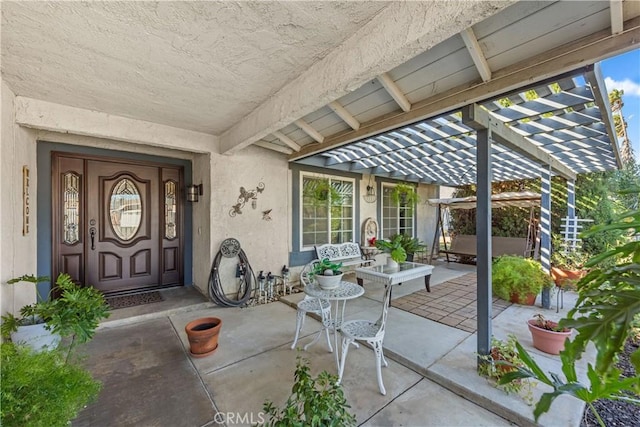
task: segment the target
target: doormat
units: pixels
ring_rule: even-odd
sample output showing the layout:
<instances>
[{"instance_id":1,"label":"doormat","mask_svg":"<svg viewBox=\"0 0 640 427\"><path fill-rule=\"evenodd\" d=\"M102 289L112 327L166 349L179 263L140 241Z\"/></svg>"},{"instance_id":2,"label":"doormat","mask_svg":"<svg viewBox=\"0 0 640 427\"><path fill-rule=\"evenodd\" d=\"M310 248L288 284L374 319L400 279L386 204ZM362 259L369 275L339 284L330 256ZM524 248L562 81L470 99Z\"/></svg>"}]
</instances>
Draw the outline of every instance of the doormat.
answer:
<instances>
[{"instance_id":1,"label":"doormat","mask_svg":"<svg viewBox=\"0 0 640 427\"><path fill-rule=\"evenodd\" d=\"M148 292L137 294L109 297L105 298L111 310L130 307L163 301L164 299L159 291L151 291L153 292Z\"/></svg>"}]
</instances>

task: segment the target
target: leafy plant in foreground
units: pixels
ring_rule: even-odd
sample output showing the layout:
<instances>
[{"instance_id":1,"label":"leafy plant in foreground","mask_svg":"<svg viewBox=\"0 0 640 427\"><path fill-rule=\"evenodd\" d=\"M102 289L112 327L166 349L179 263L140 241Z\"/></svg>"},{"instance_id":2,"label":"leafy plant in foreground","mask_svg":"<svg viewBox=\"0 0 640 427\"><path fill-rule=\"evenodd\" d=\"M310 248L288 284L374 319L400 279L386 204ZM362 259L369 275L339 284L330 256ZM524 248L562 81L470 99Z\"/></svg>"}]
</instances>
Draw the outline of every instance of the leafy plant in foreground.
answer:
<instances>
[{"instance_id":1,"label":"leafy plant in foreground","mask_svg":"<svg viewBox=\"0 0 640 427\"><path fill-rule=\"evenodd\" d=\"M534 378L552 387L553 391L542 395L535 407L534 414L536 420L549 409L555 398L562 394L568 394L586 402L601 426L605 426L603 421L593 406L593 402L599 399L621 400L640 405L640 375L624 379L615 365L618 354L622 352L625 342L632 333L634 324L640 312L640 241L636 240L640 234L640 209L623 214L609 224L594 227L583 235L588 237L601 232L614 231L629 234L630 242L591 258L584 267L601 266L588 273L578 284L579 295L575 307L559 322L560 326L577 329L578 334L573 340L565 342L565 350L560 353L564 379L557 373L546 374L520 344L516 343L520 356L527 366L505 375L499 382L505 383L524 378ZM597 352L595 364L588 363L589 386L578 382L575 364L585 351L589 341L595 345ZM630 358L636 372L640 372L640 350L636 350Z\"/></svg>"},{"instance_id":2,"label":"leafy plant in foreground","mask_svg":"<svg viewBox=\"0 0 640 427\"><path fill-rule=\"evenodd\" d=\"M2 404L0 408L2 426L9 427L17 426L44 427L67 426L71 420L77 416L78 412L97 397L101 384L93 379L88 371L74 364L66 363L62 354L58 351L47 351L36 353L27 348L4 342L1 346L1 384Z\"/></svg>"},{"instance_id":3,"label":"leafy plant in foreground","mask_svg":"<svg viewBox=\"0 0 640 427\"><path fill-rule=\"evenodd\" d=\"M310 375L309 361L298 354L294 376L295 380L292 392L283 408L275 407L271 401L267 400L264 404L265 413L271 418L264 425L281 427L296 426L356 426L356 417L347 411L350 407L347 403L341 386L337 384L338 377L330 374L326 371L322 372L315 378Z\"/></svg>"}]
</instances>

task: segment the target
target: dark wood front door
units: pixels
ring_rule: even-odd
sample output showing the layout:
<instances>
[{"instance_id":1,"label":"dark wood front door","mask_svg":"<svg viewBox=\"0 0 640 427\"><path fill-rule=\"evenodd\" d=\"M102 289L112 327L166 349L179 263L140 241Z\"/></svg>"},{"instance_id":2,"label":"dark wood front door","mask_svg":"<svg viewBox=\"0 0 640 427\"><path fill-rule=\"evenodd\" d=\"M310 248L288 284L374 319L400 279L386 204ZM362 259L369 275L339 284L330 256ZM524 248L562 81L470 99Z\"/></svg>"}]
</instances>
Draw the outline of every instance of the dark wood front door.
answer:
<instances>
[{"instance_id":1,"label":"dark wood front door","mask_svg":"<svg viewBox=\"0 0 640 427\"><path fill-rule=\"evenodd\" d=\"M179 168L158 165L131 163L107 159L88 159L57 153L54 156L54 223L58 225L54 234L54 275L63 272L69 273L74 279L97 288L106 293L115 293L127 291L140 291L158 287L180 284L182 279L181 212L181 172Z\"/></svg>"}]
</instances>

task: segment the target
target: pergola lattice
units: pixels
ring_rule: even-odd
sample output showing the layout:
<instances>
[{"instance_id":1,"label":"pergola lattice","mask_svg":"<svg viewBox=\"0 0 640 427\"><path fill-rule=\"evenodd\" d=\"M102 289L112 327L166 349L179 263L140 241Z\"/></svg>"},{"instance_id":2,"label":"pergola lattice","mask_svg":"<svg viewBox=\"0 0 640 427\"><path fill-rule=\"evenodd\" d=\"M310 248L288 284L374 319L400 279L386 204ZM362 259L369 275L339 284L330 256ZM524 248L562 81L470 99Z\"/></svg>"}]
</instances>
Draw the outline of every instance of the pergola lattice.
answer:
<instances>
[{"instance_id":1,"label":"pergola lattice","mask_svg":"<svg viewBox=\"0 0 640 427\"><path fill-rule=\"evenodd\" d=\"M605 88L597 68L556 79L472 106L474 119L483 115L492 133L492 181L504 181L540 177L540 168L551 166L552 173L572 179L579 173L616 169L619 164L618 149L611 130L611 118L607 100L600 88ZM315 155L299 162L320 166L430 184L451 185L471 184L476 182L476 130L463 113L463 109L424 120Z\"/></svg>"}]
</instances>

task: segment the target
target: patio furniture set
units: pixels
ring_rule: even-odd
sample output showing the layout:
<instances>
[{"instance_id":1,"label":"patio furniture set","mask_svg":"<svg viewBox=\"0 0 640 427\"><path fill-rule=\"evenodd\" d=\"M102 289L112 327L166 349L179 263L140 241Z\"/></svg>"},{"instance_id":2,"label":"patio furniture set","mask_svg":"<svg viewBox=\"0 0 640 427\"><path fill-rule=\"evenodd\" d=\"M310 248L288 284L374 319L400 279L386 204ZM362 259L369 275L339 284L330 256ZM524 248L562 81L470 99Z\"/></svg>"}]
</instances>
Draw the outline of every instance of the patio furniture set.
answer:
<instances>
[{"instance_id":1,"label":"patio furniture set","mask_svg":"<svg viewBox=\"0 0 640 427\"><path fill-rule=\"evenodd\" d=\"M319 340L325 334L329 351L334 352L339 384L342 380L347 356L350 344L358 347L357 341L366 342L373 348L376 359L376 372L380 393L385 395L386 391L383 383L381 367L388 365L383 353L383 342L393 286L400 285L404 282L424 277L426 287L429 291L429 281L434 266L409 262L405 262L394 268L384 265L369 267L358 267L355 271L358 284L341 280L339 287L331 289L323 289L309 277L312 262L305 266L301 274L301 282L304 286L305 297L298 305L295 337L291 349L295 348L304 323L305 313L314 313L320 316L322 321L321 329L311 342L304 347L305 350ZM362 284L365 279L373 284L382 285L386 288L382 300L380 317L374 320L362 319L344 321L346 302L361 296L366 292ZM331 331L334 335L333 348L329 335ZM343 337L340 344L339 335Z\"/></svg>"}]
</instances>

